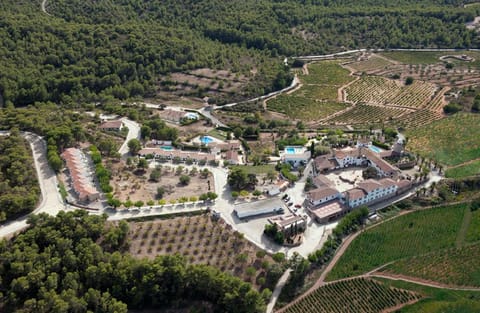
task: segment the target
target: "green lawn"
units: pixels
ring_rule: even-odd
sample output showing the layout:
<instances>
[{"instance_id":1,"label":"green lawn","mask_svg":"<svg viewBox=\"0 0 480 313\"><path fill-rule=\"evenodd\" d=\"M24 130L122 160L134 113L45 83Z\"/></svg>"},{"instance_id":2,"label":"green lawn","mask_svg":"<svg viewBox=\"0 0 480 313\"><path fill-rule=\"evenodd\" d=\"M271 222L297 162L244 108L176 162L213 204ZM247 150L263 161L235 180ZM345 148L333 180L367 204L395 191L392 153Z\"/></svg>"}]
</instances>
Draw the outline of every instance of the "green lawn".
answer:
<instances>
[{"instance_id":1,"label":"green lawn","mask_svg":"<svg viewBox=\"0 0 480 313\"><path fill-rule=\"evenodd\" d=\"M424 254L443 249L455 247L457 235L462 223L466 205L455 205L457 206L442 207L411 213L397 218L365 231L354 240L327 277L328 281L362 274L389 262L407 257Z\"/></svg>"},{"instance_id":2,"label":"green lawn","mask_svg":"<svg viewBox=\"0 0 480 313\"><path fill-rule=\"evenodd\" d=\"M408 141L407 148L422 155L446 165L457 165L475 159L480 158L480 115L476 114L462 113L457 114L411 131L407 132ZM449 175L456 175L458 174L454 172ZM463 174L460 171L458 175Z\"/></svg>"},{"instance_id":3,"label":"green lawn","mask_svg":"<svg viewBox=\"0 0 480 313\"><path fill-rule=\"evenodd\" d=\"M238 165L229 167L232 169L236 168L240 168L246 171L247 174L265 174L271 171L275 172L275 166L270 164L266 165L262 165L254 166L247 165L247 166Z\"/></svg>"},{"instance_id":4,"label":"green lawn","mask_svg":"<svg viewBox=\"0 0 480 313\"><path fill-rule=\"evenodd\" d=\"M389 286L417 292L425 296L426 297L413 305L409 305L395 312L399 313L467 313L480 312L480 292L470 291L459 291L435 288L400 281L396 281L384 279L377 279L380 281Z\"/></svg>"},{"instance_id":5,"label":"green lawn","mask_svg":"<svg viewBox=\"0 0 480 313\"><path fill-rule=\"evenodd\" d=\"M447 169L445 172L445 176L448 178L461 178L480 174L480 160L479 160L468 164L456 167L456 168Z\"/></svg>"},{"instance_id":6,"label":"green lawn","mask_svg":"<svg viewBox=\"0 0 480 313\"><path fill-rule=\"evenodd\" d=\"M208 132L208 135L221 140L226 140L227 134L225 131L221 131L216 129L212 129L212 130Z\"/></svg>"}]
</instances>

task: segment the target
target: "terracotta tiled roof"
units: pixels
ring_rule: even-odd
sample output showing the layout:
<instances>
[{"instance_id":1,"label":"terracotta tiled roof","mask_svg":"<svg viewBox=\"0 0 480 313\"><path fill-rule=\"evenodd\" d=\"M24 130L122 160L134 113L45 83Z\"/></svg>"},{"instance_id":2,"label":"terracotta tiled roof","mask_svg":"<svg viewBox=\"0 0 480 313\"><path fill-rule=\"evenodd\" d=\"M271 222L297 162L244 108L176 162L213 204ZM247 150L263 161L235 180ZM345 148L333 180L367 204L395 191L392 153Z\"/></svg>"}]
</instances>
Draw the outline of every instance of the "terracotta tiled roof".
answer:
<instances>
[{"instance_id":1,"label":"terracotta tiled roof","mask_svg":"<svg viewBox=\"0 0 480 313\"><path fill-rule=\"evenodd\" d=\"M312 202L320 200L325 198L331 196L338 194L338 192L336 189L328 187L322 187L309 191L307 194L308 199L312 201Z\"/></svg>"}]
</instances>

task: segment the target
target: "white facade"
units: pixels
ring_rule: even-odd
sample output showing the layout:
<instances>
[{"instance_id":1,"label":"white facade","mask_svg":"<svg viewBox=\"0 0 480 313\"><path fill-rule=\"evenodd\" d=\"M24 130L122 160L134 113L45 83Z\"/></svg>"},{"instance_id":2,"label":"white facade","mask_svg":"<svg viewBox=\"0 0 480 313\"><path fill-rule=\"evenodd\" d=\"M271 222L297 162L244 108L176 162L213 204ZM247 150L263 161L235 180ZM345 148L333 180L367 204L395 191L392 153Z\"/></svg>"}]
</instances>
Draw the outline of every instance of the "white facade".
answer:
<instances>
[{"instance_id":1,"label":"white facade","mask_svg":"<svg viewBox=\"0 0 480 313\"><path fill-rule=\"evenodd\" d=\"M304 147L296 146L289 146L285 148L283 155L283 161L284 163L288 163L294 167L297 167L301 165L306 165L310 159L311 155L310 151Z\"/></svg>"},{"instance_id":2,"label":"white facade","mask_svg":"<svg viewBox=\"0 0 480 313\"><path fill-rule=\"evenodd\" d=\"M395 195L397 191L398 187L396 184L390 184L384 185L378 182L378 187L374 189L362 188L361 184L356 188L352 190L345 192L345 199L349 207L353 208L356 207L368 204L368 203L375 202L381 199Z\"/></svg>"},{"instance_id":3,"label":"white facade","mask_svg":"<svg viewBox=\"0 0 480 313\"><path fill-rule=\"evenodd\" d=\"M338 190L328 187L323 187L321 188L315 189L307 193L307 198L311 205L313 206L317 206L324 203L340 198L340 192L338 192Z\"/></svg>"}]
</instances>

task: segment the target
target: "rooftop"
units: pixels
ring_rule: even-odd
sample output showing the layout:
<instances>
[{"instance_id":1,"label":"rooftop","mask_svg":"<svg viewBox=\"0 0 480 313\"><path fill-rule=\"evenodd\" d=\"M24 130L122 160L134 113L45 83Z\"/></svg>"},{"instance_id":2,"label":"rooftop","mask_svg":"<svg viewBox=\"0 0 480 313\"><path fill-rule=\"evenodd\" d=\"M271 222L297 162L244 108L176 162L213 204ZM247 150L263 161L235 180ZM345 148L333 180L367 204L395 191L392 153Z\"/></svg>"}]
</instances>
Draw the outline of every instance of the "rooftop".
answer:
<instances>
[{"instance_id":1,"label":"rooftop","mask_svg":"<svg viewBox=\"0 0 480 313\"><path fill-rule=\"evenodd\" d=\"M327 197L335 195L339 193L336 189L329 187L322 187L309 191L307 194L308 199L312 201L315 201L323 199Z\"/></svg>"},{"instance_id":2,"label":"rooftop","mask_svg":"<svg viewBox=\"0 0 480 313\"><path fill-rule=\"evenodd\" d=\"M312 214L314 214L318 219L322 219L341 212L347 208L339 201L337 200L330 202L317 208L313 209L310 210Z\"/></svg>"}]
</instances>

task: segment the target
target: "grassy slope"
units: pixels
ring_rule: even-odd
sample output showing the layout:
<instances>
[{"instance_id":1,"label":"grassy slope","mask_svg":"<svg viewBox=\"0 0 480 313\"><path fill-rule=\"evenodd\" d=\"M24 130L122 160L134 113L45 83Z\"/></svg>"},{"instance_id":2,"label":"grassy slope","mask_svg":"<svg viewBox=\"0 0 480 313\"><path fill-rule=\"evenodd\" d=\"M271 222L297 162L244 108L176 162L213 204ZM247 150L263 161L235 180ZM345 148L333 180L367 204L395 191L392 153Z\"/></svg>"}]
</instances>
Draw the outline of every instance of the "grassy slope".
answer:
<instances>
[{"instance_id":1,"label":"grassy slope","mask_svg":"<svg viewBox=\"0 0 480 313\"><path fill-rule=\"evenodd\" d=\"M393 60L401 62L407 64L434 64L440 62L439 57L446 55L461 55L465 54L475 58L475 62L466 62L458 61L458 65L479 65L480 53L473 51L467 51L445 52L419 52L397 51L391 52L385 52L379 53Z\"/></svg>"},{"instance_id":2,"label":"grassy slope","mask_svg":"<svg viewBox=\"0 0 480 313\"><path fill-rule=\"evenodd\" d=\"M392 261L407 257L426 253L442 249L454 247L458 231L461 227L466 205L456 205L415 212L398 218L368 230L356 238L326 278L332 280L361 274Z\"/></svg>"},{"instance_id":3,"label":"grassy slope","mask_svg":"<svg viewBox=\"0 0 480 313\"><path fill-rule=\"evenodd\" d=\"M460 113L406 133L409 138L408 147L409 149L429 158L434 159L443 164L448 165L457 165L480 157L480 115Z\"/></svg>"},{"instance_id":4,"label":"grassy slope","mask_svg":"<svg viewBox=\"0 0 480 313\"><path fill-rule=\"evenodd\" d=\"M445 172L445 176L449 178L459 178L466 177L474 175L479 175L480 173L480 160L478 160L471 163L459 166L454 168L448 169Z\"/></svg>"}]
</instances>

